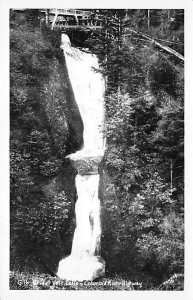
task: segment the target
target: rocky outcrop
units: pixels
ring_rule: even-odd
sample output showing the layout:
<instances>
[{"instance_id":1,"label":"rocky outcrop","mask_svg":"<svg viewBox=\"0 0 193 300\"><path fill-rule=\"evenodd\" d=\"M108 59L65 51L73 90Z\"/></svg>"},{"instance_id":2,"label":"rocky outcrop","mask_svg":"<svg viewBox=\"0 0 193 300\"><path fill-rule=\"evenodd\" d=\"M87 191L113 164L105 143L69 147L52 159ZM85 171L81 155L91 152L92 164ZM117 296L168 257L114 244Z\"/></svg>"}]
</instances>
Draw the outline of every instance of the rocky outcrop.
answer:
<instances>
[{"instance_id":1,"label":"rocky outcrop","mask_svg":"<svg viewBox=\"0 0 193 300\"><path fill-rule=\"evenodd\" d=\"M63 54L61 54L58 58L54 58L50 61L49 66L49 71L50 75L48 79L44 82L41 95L45 111L45 115L48 121L56 149L58 153L62 158L67 154L72 153L80 149L83 143L83 124L77 104L74 95L68 74L68 72Z\"/></svg>"}]
</instances>

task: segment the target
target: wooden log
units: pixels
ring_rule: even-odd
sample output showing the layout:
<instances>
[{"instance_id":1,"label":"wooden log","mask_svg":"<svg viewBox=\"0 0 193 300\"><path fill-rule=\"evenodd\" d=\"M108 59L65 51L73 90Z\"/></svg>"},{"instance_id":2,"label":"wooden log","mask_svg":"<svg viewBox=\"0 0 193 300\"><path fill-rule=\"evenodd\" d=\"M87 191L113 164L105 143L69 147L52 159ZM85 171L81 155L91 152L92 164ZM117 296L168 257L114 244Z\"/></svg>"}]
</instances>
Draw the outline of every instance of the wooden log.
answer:
<instances>
[{"instance_id":1,"label":"wooden log","mask_svg":"<svg viewBox=\"0 0 193 300\"><path fill-rule=\"evenodd\" d=\"M177 57L181 60L184 61L184 57L181 54L167 46L160 43L156 41L156 40L149 36L143 33L135 31L135 30L128 28L127 29L127 30L136 35L145 39L161 48Z\"/></svg>"}]
</instances>

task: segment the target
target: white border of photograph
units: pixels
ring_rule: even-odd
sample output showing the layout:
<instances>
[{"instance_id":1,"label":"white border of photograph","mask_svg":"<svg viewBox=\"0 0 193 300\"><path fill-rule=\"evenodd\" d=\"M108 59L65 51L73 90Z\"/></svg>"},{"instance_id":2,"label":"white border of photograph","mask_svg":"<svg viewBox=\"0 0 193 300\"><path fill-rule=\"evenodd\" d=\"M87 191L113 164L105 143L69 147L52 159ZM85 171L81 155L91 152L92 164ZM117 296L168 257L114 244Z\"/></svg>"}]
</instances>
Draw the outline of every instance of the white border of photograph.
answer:
<instances>
[{"instance_id":1,"label":"white border of photograph","mask_svg":"<svg viewBox=\"0 0 193 300\"><path fill-rule=\"evenodd\" d=\"M30 0L26 1L18 0L0 0L0 52L1 66L0 70L1 74L0 87L1 94L0 107L0 134L1 142L0 153L1 165L0 172L1 194L0 227L1 240L0 245L0 298L3 300L16 299L20 300L27 299L70 299L98 299L148 299L158 299L193 300L193 262L192 258L193 248L193 236L192 232L193 216L192 178L193 162L192 155L193 151L191 142L192 138L193 119L192 115L193 111L192 89L193 83L193 66L192 62L193 32L193 1L189 0L170 0L152 1L148 0L144 1L136 0L121 0L117 1L107 0L88 1L84 0L51 0ZM184 291L162 291L73 291L59 290L61 291L52 290L43 291L27 290L9 290L9 8L41 8L43 7L48 8L116 8L141 9L145 8L154 9L185 9L185 284Z\"/></svg>"}]
</instances>

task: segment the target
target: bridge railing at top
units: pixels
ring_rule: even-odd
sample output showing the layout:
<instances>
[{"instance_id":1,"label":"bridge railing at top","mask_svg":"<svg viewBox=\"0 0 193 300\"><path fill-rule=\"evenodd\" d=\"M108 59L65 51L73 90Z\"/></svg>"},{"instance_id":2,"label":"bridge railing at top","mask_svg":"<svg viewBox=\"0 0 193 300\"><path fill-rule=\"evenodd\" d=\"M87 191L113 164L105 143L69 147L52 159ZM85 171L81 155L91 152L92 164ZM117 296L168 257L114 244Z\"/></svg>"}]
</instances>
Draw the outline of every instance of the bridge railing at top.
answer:
<instances>
[{"instance_id":1,"label":"bridge railing at top","mask_svg":"<svg viewBox=\"0 0 193 300\"><path fill-rule=\"evenodd\" d=\"M70 15L74 15L87 16L91 15L91 12L89 11L80 10L72 9L49 9L49 13L52 14L59 14ZM46 9L43 9L40 11L45 12L46 12Z\"/></svg>"},{"instance_id":2,"label":"bridge railing at top","mask_svg":"<svg viewBox=\"0 0 193 300\"><path fill-rule=\"evenodd\" d=\"M63 27L70 28L77 27L94 28L102 28L103 20L99 19L86 19L70 20L64 19L60 18L62 19L57 19L55 23L55 27L59 27L59 28Z\"/></svg>"}]
</instances>

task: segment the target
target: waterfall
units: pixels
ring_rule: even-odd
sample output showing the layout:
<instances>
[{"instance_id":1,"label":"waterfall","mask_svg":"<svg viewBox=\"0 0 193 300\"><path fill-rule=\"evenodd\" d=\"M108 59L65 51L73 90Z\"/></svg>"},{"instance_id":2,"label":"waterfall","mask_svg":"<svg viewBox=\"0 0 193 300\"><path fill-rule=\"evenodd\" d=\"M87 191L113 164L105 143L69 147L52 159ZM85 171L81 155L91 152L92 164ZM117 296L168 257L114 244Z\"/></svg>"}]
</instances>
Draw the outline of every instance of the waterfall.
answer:
<instances>
[{"instance_id":1,"label":"waterfall","mask_svg":"<svg viewBox=\"0 0 193 300\"><path fill-rule=\"evenodd\" d=\"M57 275L61 278L69 280L76 280L80 281L87 280L92 280L97 277L104 275L105 265L104 261L100 256L100 239L101 235L100 212L100 201L98 197L99 179L98 166L104 154L105 146L105 141L103 132L104 114L104 80L100 72L96 72L99 68L98 60L96 55L82 51L76 48L71 47L70 41L67 35L63 33L62 38L62 47L64 51L67 66L70 79L75 97L84 125L84 133L83 131L84 144L81 150L68 156L71 160L78 172L75 180L78 198L75 205L76 225L72 244L71 255L60 261Z\"/></svg>"}]
</instances>

